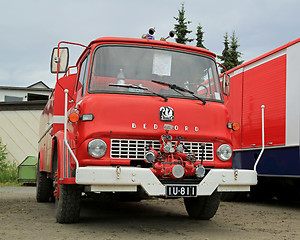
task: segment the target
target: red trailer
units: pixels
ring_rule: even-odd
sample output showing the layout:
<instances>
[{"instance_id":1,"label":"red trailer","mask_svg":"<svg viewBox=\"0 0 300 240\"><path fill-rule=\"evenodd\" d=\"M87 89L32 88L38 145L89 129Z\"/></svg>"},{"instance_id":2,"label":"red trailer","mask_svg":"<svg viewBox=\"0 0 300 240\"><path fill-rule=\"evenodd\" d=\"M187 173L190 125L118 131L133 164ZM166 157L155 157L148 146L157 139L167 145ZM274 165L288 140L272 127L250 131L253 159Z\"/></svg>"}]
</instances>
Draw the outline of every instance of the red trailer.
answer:
<instances>
[{"instance_id":1,"label":"red trailer","mask_svg":"<svg viewBox=\"0 0 300 240\"><path fill-rule=\"evenodd\" d=\"M257 181L256 172L252 170L232 170L232 125L229 121L215 61L215 54L200 48L162 41L152 40L147 34L146 39L112 38L100 38L93 41L87 46L83 46L84 50L76 64L77 74L72 74L67 70L68 56L68 49L60 45L73 43L61 42L53 51L51 63L52 73L67 73L57 81L55 88L41 116L37 188L37 202L49 201L52 196L56 202L56 218L59 223L74 222L79 220L81 194L92 195L114 194L117 198L132 197L140 199L147 197L184 198L185 207L190 217L198 219L210 219L216 214L220 199L220 191L248 191Z\"/></svg>"},{"instance_id":2,"label":"red trailer","mask_svg":"<svg viewBox=\"0 0 300 240\"><path fill-rule=\"evenodd\" d=\"M243 64L229 71L231 92L226 104L229 110L229 120L241 123L241 130L237 132L232 132L234 153L233 162L233 167L240 169L252 169L262 147L261 126L261 105L265 105L265 150L257 167L258 177L258 185L253 188L252 194L256 197L273 197L284 198L291 197L295 198L297 192L299 196L300 174L299 133L299 116L300 108L299 104L300 48L300 38Z\"/></svg>"}]
</instances>

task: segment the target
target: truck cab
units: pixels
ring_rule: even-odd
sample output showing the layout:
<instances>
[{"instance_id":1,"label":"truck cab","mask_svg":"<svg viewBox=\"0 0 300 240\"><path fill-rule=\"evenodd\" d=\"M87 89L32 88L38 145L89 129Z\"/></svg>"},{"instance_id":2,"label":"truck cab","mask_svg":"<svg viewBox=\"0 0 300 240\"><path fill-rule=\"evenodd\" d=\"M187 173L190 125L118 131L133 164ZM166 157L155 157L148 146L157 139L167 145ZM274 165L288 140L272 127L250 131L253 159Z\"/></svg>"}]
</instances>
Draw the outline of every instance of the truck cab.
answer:
<instances>
[{"instance_id":1,"label":"truck cab","mask_svg":"<svg viewBox=\"0 0 300 240\"><path fill-rule=\"evenodd\" d=\"M183 197L186 209L190 217L198 219L209 219L213 217L219 205L221 191L248 191L251 185L256 184L256 172L249 170L239 171L232 169L232 147L231 136L233 129L228 117L228 112L224 104L223 90L220 81L214 54L205 49L173 43L148 39L112 38L100 38L91 42L85 49L76 63L77 74L72 74L66 69L68 57L68 49L59 46L53 51L52 68L55 73L65 72L64 77L58 78L55 89L49 100L41 117L39 149L39 162L37 182L37 198L39 202L47 201L52 197L57 202L56 218L59 223L79 221L80 195L92 193L97 194L113 193L119 196L130 195L140 199L151 196L167 198L176 198ZM69 204L74 206L70 211Z\"/></svg>"}]
</instances>

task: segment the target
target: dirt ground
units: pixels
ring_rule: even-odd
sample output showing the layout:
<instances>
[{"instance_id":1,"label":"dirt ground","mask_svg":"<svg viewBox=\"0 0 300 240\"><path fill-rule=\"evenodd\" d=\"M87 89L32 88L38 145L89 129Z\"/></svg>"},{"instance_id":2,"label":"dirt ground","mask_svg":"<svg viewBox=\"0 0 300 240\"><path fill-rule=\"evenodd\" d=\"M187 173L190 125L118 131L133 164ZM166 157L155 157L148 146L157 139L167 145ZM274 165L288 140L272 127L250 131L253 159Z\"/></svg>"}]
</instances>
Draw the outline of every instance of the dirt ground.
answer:
<instances>
[{"instance_id":1,"label":"dirt ground","mask_svg":"<svg viewBox=\"0 0 300 240\"><path fill-rule=\"evenodd\" d=\"M36 203L35 198L35 187L1 187L0 192L0 239L32 239L103 239L107 240L122 239L130 240L135 239L184 239L188 240L195 239L199 240L252 239L300 239L300 202L294 202L282 205L277 202L259 203L248 202L238 203L221 202L219 209L215 217L208 221L198 221L189 219L185 210L182 200L165 200L159 199L136 202L103 203L89 200L82 201L81 208L81 222L76 224L57 224L54 215L54 203Z\"/></svg>"}]
</instances>

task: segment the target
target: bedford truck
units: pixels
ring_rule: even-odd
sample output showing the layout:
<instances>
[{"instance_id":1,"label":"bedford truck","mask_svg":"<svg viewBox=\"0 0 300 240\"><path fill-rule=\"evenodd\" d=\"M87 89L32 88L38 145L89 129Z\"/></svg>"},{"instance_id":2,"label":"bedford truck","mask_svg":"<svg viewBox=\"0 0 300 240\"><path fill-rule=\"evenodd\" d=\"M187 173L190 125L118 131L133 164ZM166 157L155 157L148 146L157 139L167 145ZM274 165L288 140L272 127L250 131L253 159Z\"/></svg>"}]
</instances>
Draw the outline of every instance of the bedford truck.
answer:
<instances>
[{"instance_id":1,"label":"bedford truck","mask_svg":"<svg viewBox=\"0 0 300 240\"><path fill-rule=\"evenodd\" d=\"M52 50L51 71L57 75L56 86L41 116L37 181L37 202L46 202L53 198L56 202L55 212L57 223L70 223L79 221L81 197L110 194L122 198L142 199L153 197L159 197L167 199L184 198L184 204L190 218L208 220L214 216L219 207L221 191L249 191L251 185L256 185L257 177L255 170L242 170L232 169L232 144L231 135L238 125L229 121L228 111L224 104L223 94L229 94L229 79L225 73L222 87L221 85L214 53L201 48L169 42L163 37L160 42L148 34L141 39L105 37L94 40L87 46L77 43L61 42ZM61 47L68 44L79 45L84 49L75 66L68 67L69 51L67 47Z\"/></svg>"}]
</instances>

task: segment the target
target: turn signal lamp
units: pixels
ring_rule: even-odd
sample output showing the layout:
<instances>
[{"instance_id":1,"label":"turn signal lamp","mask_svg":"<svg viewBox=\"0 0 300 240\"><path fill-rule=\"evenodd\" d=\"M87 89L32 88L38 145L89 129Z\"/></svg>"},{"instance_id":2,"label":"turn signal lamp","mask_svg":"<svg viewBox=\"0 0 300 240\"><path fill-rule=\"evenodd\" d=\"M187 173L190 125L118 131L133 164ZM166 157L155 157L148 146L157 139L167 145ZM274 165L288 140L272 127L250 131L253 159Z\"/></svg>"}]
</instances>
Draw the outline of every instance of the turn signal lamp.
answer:
<instances>
[{"instance_id":1,"label":"turn signal lamp","mask_svg":"<svg viewBox=\"0 0 300 240\"><path fill-rule=\"evenodd\" d=\"M69 120L73 123L80 121L79 120L79 114L75 112L71 113L69 116Z\"/></svg>"},{"instance_id":2,"label":"turn signal lamp","mask_svg":"<svg viewBox=\"0 0 300 240\"><path fill-rule=\"evenodd\" d=\"M236 131L240 130L240 124L238 122L234 122L232 123L228 122L227 124L227 128L230 129L234 130L232 131Z\"/></svg>"},{"instance_id":3,"label":"turn signal lamp","mask_svg":"<svg viewBox=\"0 0 300 240\"><path fill-rule=\"evenodd\" d=\"M234 122L233 124L232 122L232 130L237 131L240 129L240 124L238 122Z\"/></svg>"}]
</instances>

